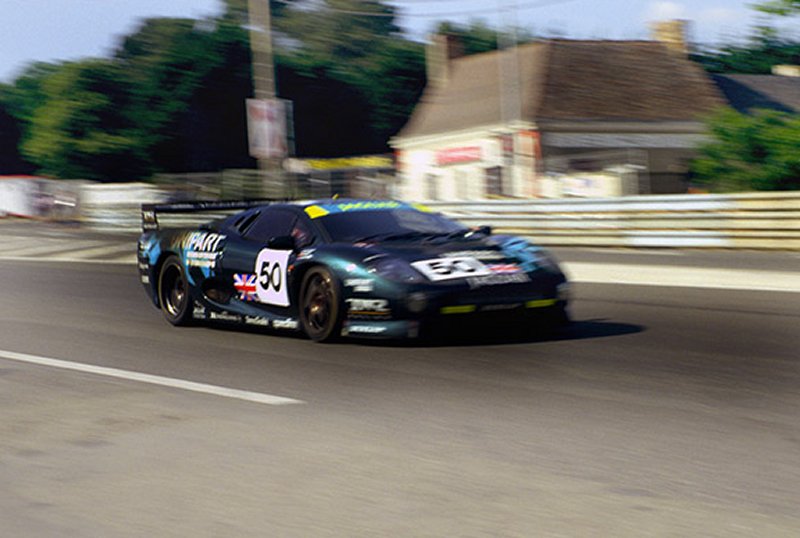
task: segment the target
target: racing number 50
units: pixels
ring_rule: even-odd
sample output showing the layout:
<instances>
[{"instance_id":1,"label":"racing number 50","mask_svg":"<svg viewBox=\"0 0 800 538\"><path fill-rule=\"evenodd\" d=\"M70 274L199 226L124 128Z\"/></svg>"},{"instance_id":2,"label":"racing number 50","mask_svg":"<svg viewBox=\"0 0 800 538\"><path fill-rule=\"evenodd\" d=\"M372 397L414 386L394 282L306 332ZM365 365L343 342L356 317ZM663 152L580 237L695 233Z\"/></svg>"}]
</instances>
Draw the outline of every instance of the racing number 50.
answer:
<instances>
[{"instance_id":1,"label":"racing number 50","mask_svg":"<svg viewBox=\"0 0 800 538\"><path fill-rule=\"evenodd\" d=\"M454 274L470 274L480 270L481 266L476 266L467 259L443 259L429 262L429 267L436 274L444 276Z\"/></svg>"},{"instance_id":2,"label":"racing number 50","mask_svg":"<svg viewBox=\"0 0 800 538\"><path fill-rule=\"evenodd\" d=\"M259 279L260 287L267 291L271 289L277 292L281 292L282 282L282 271L279 262L272 262L269 260L265 260L261 262L261 266L259 272Z\"/></svg>"},{"instance_id":3,"label":"racing number 50","mask_svg":"<svg viewBox=\"0 0 800 538\"><path fill-rule=\"evenodd\" d=\"M286 250L274 250L265 248L260 251L257 257L254 270L257 276L256 287L256 293L259 302L269 305L282 306L289 306L290 302L286 285L286 269L290 252Z\"/></svg>"}]
</instances>

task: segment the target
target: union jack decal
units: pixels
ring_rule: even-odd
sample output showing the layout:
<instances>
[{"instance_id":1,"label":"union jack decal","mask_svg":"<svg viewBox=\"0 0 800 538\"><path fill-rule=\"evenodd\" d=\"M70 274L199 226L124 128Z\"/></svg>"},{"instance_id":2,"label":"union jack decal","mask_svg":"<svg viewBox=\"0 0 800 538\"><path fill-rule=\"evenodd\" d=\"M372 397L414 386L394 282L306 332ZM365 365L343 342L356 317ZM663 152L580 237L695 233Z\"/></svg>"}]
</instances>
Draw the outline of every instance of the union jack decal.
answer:
<instances>
[{"instance_id":1,"label":"union jack decal","mask_svg":"<svg viewBox=\"0 0 800 538\"><path fill-rule=\"evenodd\" d=\"M256 274L234 274L234 287L239 293L239 299L245 301L253 301L257 299L256 282Z\"/></svg>"},{"instance_id":2,"label":"union jack decal","mask_svg":"<svg viewBox=\"0 0 800 538\"><path fill-rule=\"evenodd\" d=\"M518 264L512 263L507 263L505 264L488 264L487 266L493 273L498 274L513 274L517 273L522 272L521 268Z\"/></svg>"}]
</instances>

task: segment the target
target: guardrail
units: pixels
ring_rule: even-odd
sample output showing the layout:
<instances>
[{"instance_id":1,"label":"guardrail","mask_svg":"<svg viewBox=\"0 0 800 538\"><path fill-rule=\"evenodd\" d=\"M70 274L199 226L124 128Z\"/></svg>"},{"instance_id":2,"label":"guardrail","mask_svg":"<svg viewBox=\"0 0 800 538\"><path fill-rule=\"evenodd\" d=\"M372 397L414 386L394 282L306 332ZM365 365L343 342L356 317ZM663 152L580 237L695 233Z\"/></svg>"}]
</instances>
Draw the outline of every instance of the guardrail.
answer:
<instances>
[{"instance_id":1,"label":"guardrail","mask_svg":"<svg viewBox=\"0 0 800 538\"><path fill-rule=\"evenodd\" d=\"M458 219L468 225L492 225L497 232L528 236L540 244L552 246L719 248L751 249L800 250L800 192L777 192L722 195L676 195L589 199L513 200L445 202L424 202L431 208ZM117 184L113 185L86 185L81 192L82 221L87 228L111 232L134 232L140 229L140 204L163 202L169 200L170 193L147 184ZM170 215L164 226L188 226L222 215L205 213L200 215Z\"/></svg>"},{"instance_id":2,"label":"guardrail","mask_svg":"<svg viewBox=\"0 0 800 538\"><path fill-rule=\"evenodd\" d=\"M530 237L540 244L553 246L734 248L753 249L800 250L800 192L720 195L691 195L641 196L607 199L520 200L449 202L427 202L428 206L458 219L468 225L492 225L499 233L511 233Z\"/></svg>"}]
</instances>

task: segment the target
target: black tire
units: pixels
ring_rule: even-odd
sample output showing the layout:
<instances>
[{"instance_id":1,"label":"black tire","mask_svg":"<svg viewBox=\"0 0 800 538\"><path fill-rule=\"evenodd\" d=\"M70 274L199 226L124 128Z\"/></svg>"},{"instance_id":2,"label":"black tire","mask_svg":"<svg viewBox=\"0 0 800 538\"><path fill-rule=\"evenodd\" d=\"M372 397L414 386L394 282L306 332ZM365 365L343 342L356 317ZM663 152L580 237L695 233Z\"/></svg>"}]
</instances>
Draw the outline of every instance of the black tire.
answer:
<instances>
[{"instance_id":1,"label":"black tire","mask_svg":"<svg viewBox=\"0 0 800 538\"><path fill-rule=\"evenodd\" d=\"M303 278L300 295L300 321L305 334L312 340L318 342L328 342L336 340L340 335L342 320L341 295L336 277L326 268L321 266L310 269Z\"/></svg>"},{"instance_id":2,"label":"black tire","mask_svg":"<svg viewBox=\"0 0 800 538\"><path fill-rule=\"evenodd\" d=\"M161 268L158 280L158 296L161 309L168 322L176 326L187 326L193 322L193 314L191 304L190 289L185 270L178 257L173 255L167 258Z\"/></svg>"}]
</instances>

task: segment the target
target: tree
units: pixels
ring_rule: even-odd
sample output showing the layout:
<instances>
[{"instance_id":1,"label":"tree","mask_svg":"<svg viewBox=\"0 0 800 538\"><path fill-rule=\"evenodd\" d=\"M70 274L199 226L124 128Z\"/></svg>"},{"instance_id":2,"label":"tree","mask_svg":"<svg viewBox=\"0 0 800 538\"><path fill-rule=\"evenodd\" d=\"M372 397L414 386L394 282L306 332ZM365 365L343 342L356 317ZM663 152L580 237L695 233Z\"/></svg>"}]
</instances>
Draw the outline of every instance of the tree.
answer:
<instances>
[{"instance_id":1,"label":"tree","mask_svg":"<svg viewBox=\"0 0 800 538\"><path fill-rule=\"evenodd\" d=\"M498 49L498 39L502 45L515 43L520 44L532 41L535 37L526 30L519 28L510 28L498 31L482 21L473 21L466 25L449 22L440 22L436 29L436 33L452 35L458 37L463 47L463 55L470 55Z\"/></svg>"},{"instance_id":2,"label":"tree","mask_svg":"<svg viewBox=\"0 0 800 538\"><path fill-rule=\"evenodd\" d=\"M784 16L788 16L800 14L800 0L773 0L765 2L756 5L757 9L766 13L774 14Z\"/></svg>"},{"instance_id":3,"label":"tree","mask_svg":"<svg viewBox=\"0 0 800 538\"><path fill-rule=\"evenodd\" d=\"M130 95L125 91L124 74L114 63L106 60L88 60L66 64L42 81L43 102L33 112L27 137L22 144L23 154L38 167L41 173L63 178L77 178L113 181L138 179L148 174L147 158L135 132L133 123L126 112L130 110Z\"/></svg>"},{"instance_id":4,"label":"tree","mask_svg":"<svg viewBox=\"0 0 800 538\"><path fill-rule=\"evenodd\" d=\"M760 111L752 115L743 115L731 109L724 109L710 119L709 124L712 140L700 148L700 157L693 162L692 168L697 181L717 191L748 191L795 190L800 189L800 154L797 150L800 145L800 116L770 111Z\"/></svg>"},{"instance_id":5,"label":"tree","mask_svg":"<svg viewBox=\"0 0 800 538\"><path fill-rule=\"evenodd\" d=\"M759 26L744 45L728 45L715 52L705 52L696 55L692 58L702 64L707 71L714 73L769 74L774 65L800 63L800 42L793 41L780 36L775 29L767 26Z\"/></svg>"},{"instance_id":6,"label":"tree","mask_svg":"<svg viewBox=\"0 0 800 538\"><path fill-rule=\"evenodd\" d=\"M424 51L421 45L404 39L394 21L395 8L383 2L352 0L324 0L315 8L287 9L276 24L286 41L278 55L278 88L280 96L294 101L298 155L330 156L388 151L388 139L401 128L417 101L424 85ZM369 13L382 16L366 16L353 13Z\"/></svg>"}]
</instances>

